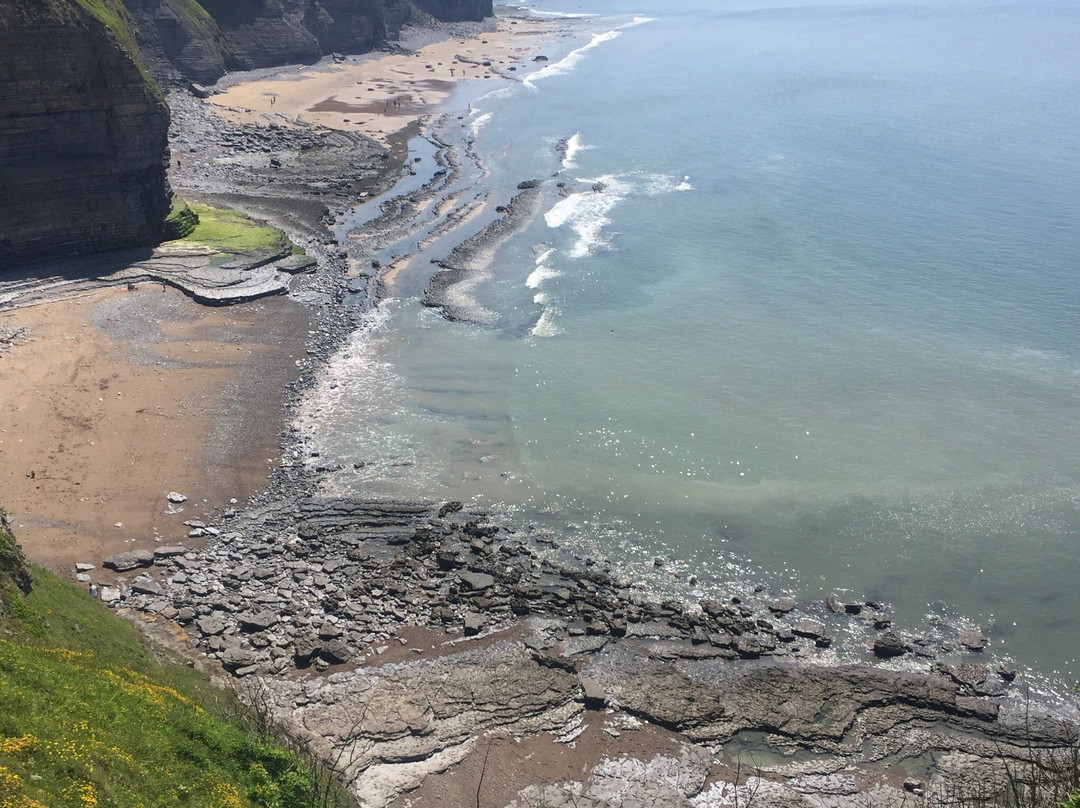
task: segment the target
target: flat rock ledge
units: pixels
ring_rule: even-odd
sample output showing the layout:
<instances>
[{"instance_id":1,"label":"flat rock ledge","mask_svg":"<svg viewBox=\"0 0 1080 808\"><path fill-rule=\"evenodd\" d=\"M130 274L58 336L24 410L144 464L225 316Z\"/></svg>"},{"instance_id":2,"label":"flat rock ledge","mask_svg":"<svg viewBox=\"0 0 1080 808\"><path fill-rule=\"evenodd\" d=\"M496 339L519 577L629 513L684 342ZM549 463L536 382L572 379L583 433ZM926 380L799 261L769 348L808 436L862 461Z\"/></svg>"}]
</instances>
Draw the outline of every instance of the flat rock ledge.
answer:
<instances>
[{"instance_id":1,"label":"flat rock ledge","mask_svg":"<svg viewBox=\"0 0 1080 808\"><path fill-rule=\"evenodd\" d=\"M755 587L720 600L657 601L598 563L561 563L550 536L512 530L451 504L310 499L255 507L221 525L205 550L150 554L156 588L144 577L121 584L118 605L176 621L206 657L232 675L244 695L330 764L366 806L389 805L439 772L466 767L498 739L548 738L566 745L591 727L623 741L653 731L671 740L664 754L586 759L579 781L526 785L499 805L728 805L735 791L753 786L756 805L896 806L917 789L960 789L965 782L995 782L1005 767L1041 751L1076 747L1080 716L1072 699L1036 693L1027 677L973 649L972 627L936 627L933 634L907 632L893 625L884 606L874 603L797 603ZM733 772L728 763L748 748L767 753L773 764Z\"/></svg>"},{"instance_id":2,"label":"flat rock ledge","mask_svg":"<svg viewBox=\"0 0 1080 808\"><path fill-rule=\"evenodd\" d=\"M53 300L107 286L148 283L165 284L179 289L198 302L207 305L227 305L288 292L292 276L315 269L316 261L305 255L285 251L261 250L246 254L223 253L209 246L179 242L166 242L153 250L149 257L142 251L126 251L87 257L57 260L21 267L22 278L15 276L0 282L0 308L11 308L33 304L47 298Z\"/></svg>"}]
</instances>

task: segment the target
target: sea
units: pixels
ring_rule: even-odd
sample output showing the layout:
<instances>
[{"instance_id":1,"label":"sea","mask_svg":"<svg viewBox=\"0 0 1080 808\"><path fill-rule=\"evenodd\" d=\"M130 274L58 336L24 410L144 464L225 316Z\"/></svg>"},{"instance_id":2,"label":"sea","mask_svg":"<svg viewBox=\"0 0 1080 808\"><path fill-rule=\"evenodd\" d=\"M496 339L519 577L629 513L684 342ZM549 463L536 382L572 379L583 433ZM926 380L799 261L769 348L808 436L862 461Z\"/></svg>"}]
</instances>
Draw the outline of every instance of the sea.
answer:
<instances>
[{"instance_id":1,"label":"sea","mask_svg":"<svg viewBox=\"0 0 1080 808\"><path fill-rule=\"evenodd\" d=\"M413 254L387 283L387 297L337 357L305 408L304 430L317 464L341 468L325 482L328 492L465 501L555 537L569 551L617 566L632 580L694 596L753 581L804 600L827 596L888 602L902 626L949 619L982 626L993 652L1071 684L1080 680L1080 54L1080 6L1072 2L750 0L540 0L511 13L564 22L567 32L505 79L466 80L441 109L475 159L464 161L457 199L487 204L452 232L389 247L382 257ZM523 179L543 179L539 210L462 289L480 317L453 322L421 300L437 259L495 217ZM395 191L359 206L339 223L340 235L357 237L380 204L432 177L434 144L419 136L410 145L412 171Z\"/></svg>"}]
</instances>

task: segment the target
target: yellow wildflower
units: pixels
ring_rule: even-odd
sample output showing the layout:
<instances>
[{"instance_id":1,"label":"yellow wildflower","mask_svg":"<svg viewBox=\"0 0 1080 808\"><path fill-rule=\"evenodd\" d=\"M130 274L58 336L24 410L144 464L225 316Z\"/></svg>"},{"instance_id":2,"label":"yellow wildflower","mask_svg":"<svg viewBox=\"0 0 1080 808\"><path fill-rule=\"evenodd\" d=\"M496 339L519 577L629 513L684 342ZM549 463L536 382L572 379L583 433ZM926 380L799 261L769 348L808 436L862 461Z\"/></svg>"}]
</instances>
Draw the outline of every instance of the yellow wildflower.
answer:
<instances>
[{"instance_id":1,"label":"yellow wildflower","mask_svg":"<svg viewBox=\"0 0 1080 808\"><path fill-rule=\"evenodd\" d=\"M85 808L96 808L98 802L93 784L88 783L83 783L78 786L78 795L81 805Z\"/></svg>"},{"instance_id":2,"label":"yellow wildflower","mask_svg":"<svg viewBox=\"0 0 1080 808\"><path fill-rule=\"evenodd\" d=\"M236 788L230 784L224 783L217 783L211 791L211 808L244 808Z\"/></svg>"},{"instance_id":3,"label":"yellow wildflower","mask_svg":"<svg viewBox=\"0 0 1080 808\"><path fill-rule=\"evenodd\" d=\"M35 736L29 734L25 734L19 737L4 738L0 739L0 754L16 754L36 748L38 740Z\"/></svg>"}]
</instances>

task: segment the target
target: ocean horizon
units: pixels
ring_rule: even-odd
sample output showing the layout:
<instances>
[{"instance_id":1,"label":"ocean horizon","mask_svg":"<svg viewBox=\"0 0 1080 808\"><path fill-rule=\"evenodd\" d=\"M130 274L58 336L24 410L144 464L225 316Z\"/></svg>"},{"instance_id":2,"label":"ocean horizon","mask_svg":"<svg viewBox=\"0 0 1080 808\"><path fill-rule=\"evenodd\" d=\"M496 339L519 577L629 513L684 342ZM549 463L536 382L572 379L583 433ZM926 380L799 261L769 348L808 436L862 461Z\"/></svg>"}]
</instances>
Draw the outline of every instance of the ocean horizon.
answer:
<instances>
[{"instance_id":1,"label":"ocean horizon","mask_svg":"<svg viewBox=\"0 0 1080 808\"><path fill-rule=\"evenodd\" d=\"M1063 3L731 3L586 1L534 3L529 15L565 18L574 34L517 80L465 82L446 103L443 127L477 156L462 172L462 193L487 200L486 213L453 231L385 249L416 254L388 284L388 296L338 357L313 397L305 429L322 465L342 466L325 484L339 493L466 500L558 536L580 554L610 560L654 587L704 595L737 581L760 581L796 597L886 600L907 626L942 619L979 624L991 639L990 650L1072 683L1077 677L1075 638L1080 628L1080 385L1080 224L1080 52L1080 10ZM422 302L436 260L489 221L525 179L543 179L536 213L460 291L475 317L453 322ZM422 182L435 146L419 137L410 146Z\"/></svg>"}]
</instances>

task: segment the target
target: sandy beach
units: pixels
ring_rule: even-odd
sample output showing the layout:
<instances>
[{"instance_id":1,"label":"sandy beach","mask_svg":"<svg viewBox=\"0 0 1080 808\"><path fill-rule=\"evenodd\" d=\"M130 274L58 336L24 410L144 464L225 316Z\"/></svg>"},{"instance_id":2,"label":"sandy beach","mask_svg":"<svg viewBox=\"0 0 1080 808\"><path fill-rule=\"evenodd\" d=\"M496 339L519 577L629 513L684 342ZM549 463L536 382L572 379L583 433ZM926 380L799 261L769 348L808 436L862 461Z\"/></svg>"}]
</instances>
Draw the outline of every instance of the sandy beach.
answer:
<instances>
[{"instance_id":1,"label":"sandy beach","mask_svg":"<svg viewBox=\"0 0 1080 808\"><path fill-rule=\"evenodd\" d=\"M255 124L313 124L335 129L357 131L383 142L444 101L458 82L515 77L565 29L565 23L498 18L495 30L473 39L453 38L425 45L412 54L370 54L335 63L281 70L269 77L239 82L209 99L207 103L229 122Z\"/></svg>"},{"instance_id":2,"label":"sandy beach","mask_svg":"<svg viewBox=\"0 0 1080 808\"><path fill-rule=\"evenodd\" d=\"M81 297L0 313L0 327L26 330L0 360L4 382L0 391L0 482L17 537L32 561L70 575L76 562L98 563L112 553L164 543L189 543L183 520L198 519L242 502L265 484L269 465L276 457L283 385L297 375L296 359L303 355L308 321L307 310L286 298L273 298L221 309L200 307L173 290L164 291L156 284L140 284L134 292L110 288ZM171 507L165 496L173 490L189 497L181 508Z\"/></svg>"},{"instance_id":3,"label":"sandy beach","mask_svg":"<svg viewBox=\"0 0 1080 808\"><path fill-rule=\"evenodd\" d=\"M32 560L69 576L77 562L94 563L123 550L180 542L196 547L182 521L218 515L266 486L268 470L277 459L283 388L300 374L295 363L303 355L312 312L287 298L266 299L221 309L201 307L172 290L144 283L133 293L116 288L0 313L0 328L24 330L0 361L5 382L0 395L0 477L16 534ZM317 126L359 133L388 143L441 103L457 83L510 76L557 36L560 25L543 21L499 19L494 30L472 39L452 38L425 45L413 54L366 54L340 62L268 72L256 80L240 80L205 103L205 108L231 124ZM216 158L193 154L183 172L178 160L173 167L173 186L183 198L202 197L197 165ZM171 507L165 496L173 490L189 497L183 507Z\"/></svg>"}]
</instances>

